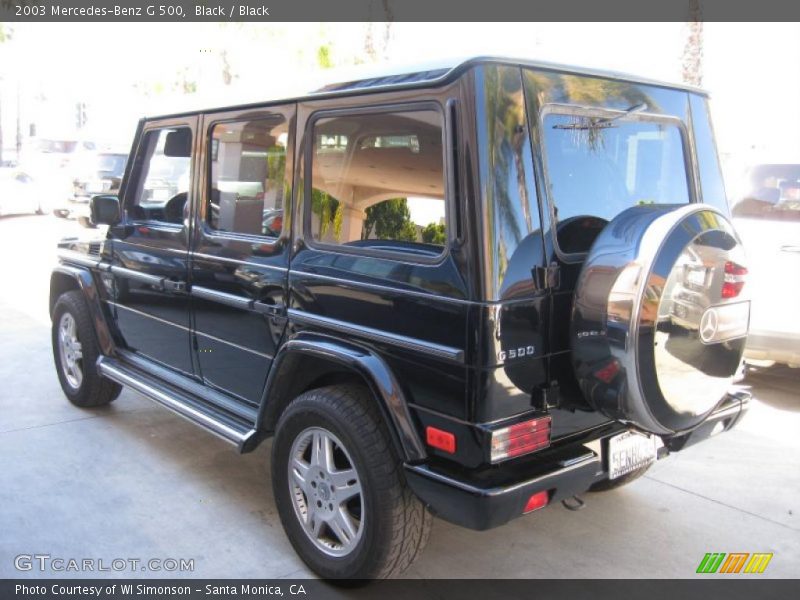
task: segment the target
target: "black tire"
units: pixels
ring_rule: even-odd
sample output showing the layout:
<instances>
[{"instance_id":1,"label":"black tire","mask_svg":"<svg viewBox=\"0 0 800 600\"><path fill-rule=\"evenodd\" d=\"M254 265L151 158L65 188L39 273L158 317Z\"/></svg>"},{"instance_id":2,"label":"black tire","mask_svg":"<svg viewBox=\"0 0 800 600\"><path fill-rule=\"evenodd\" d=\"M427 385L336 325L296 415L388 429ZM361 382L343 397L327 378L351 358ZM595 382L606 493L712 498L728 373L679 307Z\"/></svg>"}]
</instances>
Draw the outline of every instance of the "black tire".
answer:
<instances>
[{"instance_id":1,"label":"black tire","mask_svg":"<svg viewBox=\"0 0 800 600\"><path fill-rule=\"evenodd\" d=\"M359 580L386 578L398 575L410 566L422 552L428 540L432 521L432 515L407 486L403 473L402 462L396 454L386 426L369 391L363 387L339 385L311 390L296 398L283 413L278 424L272 452L272 478L275 501L285 531L296 552L311 569L323 578ZM322 428L341 440L357 473L362 492L359 501L363 531L348 555L335 557L325 554L306 531L296 511L289 480L289 466L293 445L311 428ZM303 491L301 498L308 498Z\"/></svg>"},{"instance_id":2,"label":"black tire","mask_svg":"<svg viewBox=\"0 0 800 600\"><path fill-rule=\"evenodd\" d=\"M651 465L646 466L632 471L613 480L607 479L594 483L589 489L590 492L602 492L616 489L626 485L638 479L647 472Z\"/></svg>"},{"instance_id":3,"label":"black tire","mask_svg":"<svg viewBox=\"0 0 800 600\"><path fill-rule=\"evenodd\" d=\"M52 343L55 365L62 389L71 403L82 408L96 407L106 405L118 397L121 391L121 386L100 376L96 367L96 361L100 354L92 321L88 308L81 292L74 290L65 293L58 298L53 312L52 333ZM77 385L70 381L65 370L60 349L59 329L66 314L70 315L74 320L77 339L80 343L82 356L79 360L82 377Z\"/></svg>"}]
</instances>

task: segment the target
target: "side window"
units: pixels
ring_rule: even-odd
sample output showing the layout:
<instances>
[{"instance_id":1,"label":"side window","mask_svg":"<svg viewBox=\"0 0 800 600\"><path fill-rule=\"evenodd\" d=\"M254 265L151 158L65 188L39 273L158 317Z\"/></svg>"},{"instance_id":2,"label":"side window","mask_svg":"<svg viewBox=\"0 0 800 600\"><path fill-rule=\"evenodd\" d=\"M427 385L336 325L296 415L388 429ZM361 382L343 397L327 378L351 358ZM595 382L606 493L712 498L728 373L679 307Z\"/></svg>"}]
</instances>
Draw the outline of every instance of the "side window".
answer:
<instances>
[{"instance_id":1,"label":"side window","mask_svg":"<svg viewBox=\"0 0 800 600\"><path fill-rule=\"evenodd\" d=\"M588 252L596 236L606 223L630 206L646 204L681 204L690 202L689 183L681 133L678 126L670 121L638 120L631 117L623 119L603 115L574 115L549 113L544 117L542 125L549 191L556 217L558 246L565 253Z\"/></svg>"},{"instance_id":2,"label":"side window","mask_svg":"<svg viewBox=\"0 0 800 600\"><path fill-rule=\"evenodd\" d=\"M132 201L127 206L132 219L182 224L187 215L191 168L192 132L188 127L173 127L146 131L139 151L141 156L137 160L140 169Z\"/></svg>"},{"instance_id":3,"label":"side window","mask_svg":"<svg viewBox=\"0 0 800 600\"><path fill-rule=\"evenodd\" d=\"M365 249L410 253L423 257L439 256L443 251L446 243L445 180L442 137L443 127L440 112L433 110L419 110L352 115L318 119L314 124L312 153L310 169L311 191L309 220L311 237L318 242Z\"/></svg>"},{"instance_id":4,"label":"side window","mask_svg":"<svg viewBox=\"0 0 800 600\"><path fill-rule=\"evenodd\" d=\"M213 126L211 133L210 160L210 189L206 213L209 226L214 230L278 238L282 232L284 198L287 193L285 185L286 151L289 126L282 119L270 118L249 121L220 123Z\"/></svg>"}]
</instances>

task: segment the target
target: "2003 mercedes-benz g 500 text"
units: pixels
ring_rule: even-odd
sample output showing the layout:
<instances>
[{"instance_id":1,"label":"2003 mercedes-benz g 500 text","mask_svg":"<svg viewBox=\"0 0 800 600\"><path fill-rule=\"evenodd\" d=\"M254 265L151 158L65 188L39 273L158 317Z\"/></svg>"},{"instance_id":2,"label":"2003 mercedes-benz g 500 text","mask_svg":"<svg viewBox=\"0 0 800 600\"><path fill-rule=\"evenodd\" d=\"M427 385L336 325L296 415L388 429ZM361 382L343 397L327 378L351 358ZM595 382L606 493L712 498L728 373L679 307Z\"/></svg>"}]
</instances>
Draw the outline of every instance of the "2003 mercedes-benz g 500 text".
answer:
<instances>
[{"instance_id":1,"label":"2003 mercedes-benz g 500 text","mask_svg":"<svg viewBox=\"0 0 800 600\"><path fill-rule=\"evenodd\" d=\"M733 426L746 409L749 397L731 390L746 340L749 312L746 265L739 239L731 226L705 96L701 91L611 74L516 60L481 58L451 66L331 85L303 98L142 119L118 196L95 196L91 205L93 222L109 226L103 242L62 241L51 283L52 342L60 383L72 404L89 408L110 403L126 385L248 452L272 435L271 474L276 507L292 545L312 570L326 578L371 578L398 575L423 551L433 515L470 528L487 529L588 490L607 490L634 480L657 459Z\"/></svg>"}]
</instances>

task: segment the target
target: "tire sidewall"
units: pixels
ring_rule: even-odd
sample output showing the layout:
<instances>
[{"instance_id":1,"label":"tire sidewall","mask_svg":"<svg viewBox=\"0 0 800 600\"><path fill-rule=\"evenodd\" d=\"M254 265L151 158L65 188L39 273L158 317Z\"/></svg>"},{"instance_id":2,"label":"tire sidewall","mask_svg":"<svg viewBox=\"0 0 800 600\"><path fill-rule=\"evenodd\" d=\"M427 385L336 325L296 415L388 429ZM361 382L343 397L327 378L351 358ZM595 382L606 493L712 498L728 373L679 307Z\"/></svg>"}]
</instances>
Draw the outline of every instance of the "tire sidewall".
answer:
<instances>
[{"instance_id":1,"label":"tire sidewall","mask_svg":"<svg viewBox=\"0 0 800 600\"><path fill-rule=\"evenodd\" d=\"M347 579L359 577L381 561L379 542L383 533L389 529L384 525L388 517L376 490L376 483L368 465L363 446L356 439L356 433L350 424L325 403L323 395L311 393L300 398L287 409L279 423L272 451L272 476L273 492L277 508L291 543L300 557L316 572L326 578L337 579ZM291 448L298 435L308 428L317 426L326 429L338 437L346 447L357 471L362 488L362 509L366 518L362 535L355 549L346 557L335 557L326 555L314 545L305 532L295 512L289 489L289 472L288 465Z\"/></svg>"},{"instance_id":2,"label":"tire sidewall","mask_svg":"<svg viewBox=\"0 0 800 600\"><path fill-rule=\"evenodd\" d=\"M53 316L51 334L54 359L57 373L63 392L73 404L80 405L87 400L91 387L99 376L95 372L94 364L97 358L97 350L92 327L86 320L84 312L78 309L76 304L84 301L82 297L75 295L80 292L68 292L59 299L54 309ZM68 312L75 321L77 335L82 347L82 371L83 377L79 388L72 387L66 379L63 372L60 353L59 329L62 316Z\"/></svg>"}]
</instances>

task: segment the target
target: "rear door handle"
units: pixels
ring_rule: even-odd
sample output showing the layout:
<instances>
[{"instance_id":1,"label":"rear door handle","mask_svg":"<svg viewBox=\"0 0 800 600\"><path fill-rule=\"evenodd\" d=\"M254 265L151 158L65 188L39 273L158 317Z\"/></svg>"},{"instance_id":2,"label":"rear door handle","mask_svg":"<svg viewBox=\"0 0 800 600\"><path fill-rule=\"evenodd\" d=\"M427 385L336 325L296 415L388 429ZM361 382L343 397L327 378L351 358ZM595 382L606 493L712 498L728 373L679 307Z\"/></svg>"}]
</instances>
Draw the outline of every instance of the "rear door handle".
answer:
<instances>
[{"instance_id":1,"label":"rear door handle","mask_svg":"<svg viewBox=\"0 0 800 600\"><path fill-rule=\"evenodd\" d=\"M186 292L187 284L183 281L172 280L168 279L164 279L162 282L163 289L170 292L175 293L182 293Z\"/></svg>"},{"instance_id":2,"label":"rear door handle","mask_svg":"<svg viewBox=\"0 0 800 600\"><path fill-rule=\"evenodd\" d=\"M284 307L283 303L273 302L253 301L252 306L253 310L262 314L273 316L282 316L284 313Z\"/></svg>"}]
</instances>

